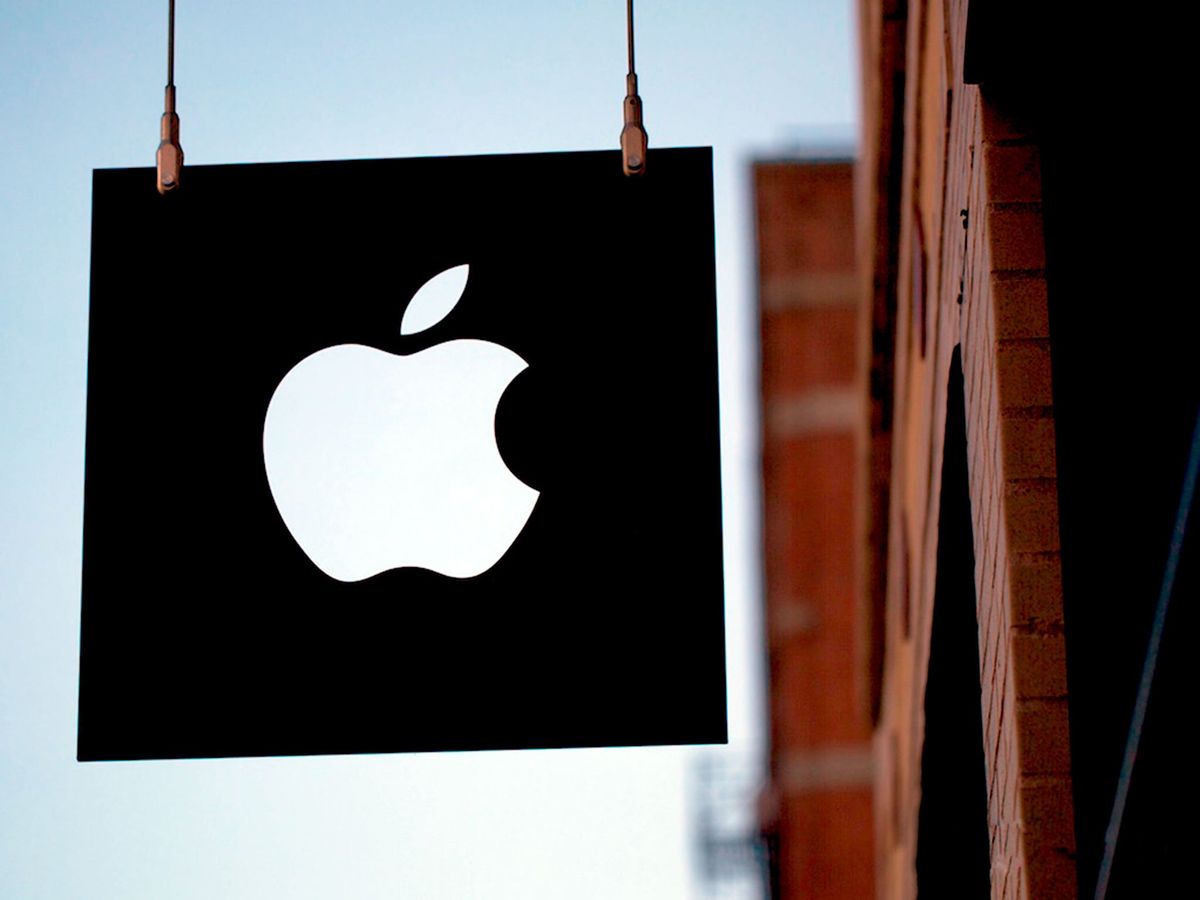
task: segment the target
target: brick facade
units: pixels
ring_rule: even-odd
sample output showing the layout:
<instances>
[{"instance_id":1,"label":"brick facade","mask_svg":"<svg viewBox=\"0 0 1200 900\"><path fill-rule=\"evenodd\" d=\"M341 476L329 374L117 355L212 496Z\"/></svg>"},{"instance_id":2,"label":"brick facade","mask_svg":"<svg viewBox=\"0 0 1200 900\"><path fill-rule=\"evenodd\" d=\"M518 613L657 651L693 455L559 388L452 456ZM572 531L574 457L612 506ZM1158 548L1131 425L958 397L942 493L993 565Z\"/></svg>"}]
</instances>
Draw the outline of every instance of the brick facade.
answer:
<instances>
[{"instance_id":1,"label":"brick facade","mask_svg":"<svg viewBox=\"0 0 1200 900\"><path fill-rule=\"evenodd\" d=\"M809 300L805 315L779 316L773 305L780 296L818 297L821 265L849 258L838 246L847 218L787 187L830 176L802 160L758 183L763 244L765 522L774 784L801 790L805 802L779 805L777 896L1040 898L1172 896L1190 878L1190 837L1167 810L1188 809L1194 688L1191 639L1200 579L1200 527L1184 502L1200 456L1194 317L1179 275L1191 257L1192 230L1172 214L1191 211L1191 189L1173 166L1137 162L1132 184L1117 179L1144 142L1145 123L1174 123L1184 100L1185 33L1145 13L1112 20L1022 0L858 0L863 112L853 197L855 313L832 327ZM863 842L858 805L835 793L833 782L870 774L874 834ZM860 861L866 847L874 856L873 888L835 864L840 855ZM858 731L866 712L871 753L832 738ZM1139 111L1117 139L1109 133L1125 107Z\"/></svg>"},{"instance_id":2,"label":"brick facade","mask_svg":"<svg viewBox=\"0 0 1200 900\"><path fill-rule=\"evenodd\" d=\"M762 370L766 607L771 692L773 879L778 897L858 900L873 893L871 726L865 703L866 658L854 652L862 631L857 598L861 566L858 474L865 455L865 380L857 352L858 310L853 221L853 167L848 161L759 163L754 171L758 229Z\"/></svg>"},{"instance_id":3,"label":"brick facade","mask_svg":"<svg viewBox=\"0 0 1200 900\"><path fill-rule=\"evenodd\" d=\"M955 346L961 346L973 538L992 897L1075 897L1074 843L1050 354L1038 147L1021 121L999 100L962 81L967 3L897 5L869 0L860 5L864 35L879 34L903 16L906 47L893 72L881 72L879 48L864 50L864 167L880 168L881 111L869 99L901 94L903 113L889 128L902 128L901 186L888 203L859 199L860 207L896 215L894 297L894 331L873 336L874 359L891 363L893 418L882 431L890 440L890 495L872 511L887 516L886 543L876 544L873 565L882 585L875 604L883 648L876 735L879 897L916 897L916 822L920 806L924 687L928 666L939 528L939 497L950 363ZM869 195L881 181L868 173L858 179ZM867 221L861 229L870 242L879 223ZM871 285L882 281L877 255ZM890 339L892 359L876 345Z\"/></svg>"}]
</instances>

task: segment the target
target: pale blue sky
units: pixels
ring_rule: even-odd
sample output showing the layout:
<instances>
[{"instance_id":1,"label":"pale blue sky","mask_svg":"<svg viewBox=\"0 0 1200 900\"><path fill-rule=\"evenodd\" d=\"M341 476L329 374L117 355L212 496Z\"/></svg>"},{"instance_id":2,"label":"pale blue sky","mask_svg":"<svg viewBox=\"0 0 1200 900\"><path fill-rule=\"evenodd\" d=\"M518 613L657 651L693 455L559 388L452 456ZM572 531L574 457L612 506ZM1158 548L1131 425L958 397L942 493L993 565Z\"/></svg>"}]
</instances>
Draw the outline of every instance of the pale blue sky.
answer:
<instances>
[{"instance_id":1,"label":"pale blue sky","mask_svg":"<svg viewBox=\"0 0 1200 900\"><path fill-rule=\"evenodd\" d=\"M0 0L0 896L7 898L488 898L700 898L688 818L691 747L80 765L74 761L91 182L92 168L153 164L164 79L166 0L100 3ZM625 64L623 2L440 2L179 0L176 72L183 143L189 164L616 148ZM637 11L639 75L652 154L655 146L712 145L715 149L730 676L731 756L754 756L761 747L753 272L748 163L755 155L786 156L797 136L848 141L854 136L853 19L849 1L718 3L705 0L640 0Z\"/></svg>"}]
</instances>

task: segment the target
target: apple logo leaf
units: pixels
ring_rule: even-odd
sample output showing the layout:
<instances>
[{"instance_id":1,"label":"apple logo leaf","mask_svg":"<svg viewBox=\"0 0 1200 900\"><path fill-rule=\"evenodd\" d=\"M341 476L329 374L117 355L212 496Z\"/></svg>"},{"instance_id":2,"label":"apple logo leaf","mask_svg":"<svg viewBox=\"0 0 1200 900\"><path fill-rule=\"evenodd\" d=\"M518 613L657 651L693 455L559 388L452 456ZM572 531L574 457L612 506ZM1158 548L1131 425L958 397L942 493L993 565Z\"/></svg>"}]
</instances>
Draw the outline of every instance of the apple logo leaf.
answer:
<instances>
[{"instance_id":1,"label":"apple logo leaf","mask_svg":"<svg viewBox=\"0 0 1200 900\"><path fill-rule=\"evenodd\" d=\"M400 330L402 335L410 335L426 330L444 319L459 301L467 283L469 265L464 264L446 270L429 279L415 294L410 301L402 319Z\"/></svg>"}]
</instances>

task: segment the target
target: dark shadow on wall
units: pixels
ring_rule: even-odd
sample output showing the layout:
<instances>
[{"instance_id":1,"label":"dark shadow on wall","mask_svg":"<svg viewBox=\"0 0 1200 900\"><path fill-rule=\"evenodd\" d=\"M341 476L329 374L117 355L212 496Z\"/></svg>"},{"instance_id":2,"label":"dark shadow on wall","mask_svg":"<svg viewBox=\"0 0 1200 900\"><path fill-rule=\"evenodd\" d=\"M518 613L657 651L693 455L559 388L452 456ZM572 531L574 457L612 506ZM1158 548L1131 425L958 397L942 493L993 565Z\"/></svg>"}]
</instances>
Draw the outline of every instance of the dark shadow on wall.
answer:
<instances>
[{"instance_id":1,"label":"dark shadow on wall","mask_svg":"<svg viewBox=\"0 0 1200 900\"><path fill-rule=\"evenodd\" d=\"M921 767L921 788L916 857L918 896L924 900L943 898L950 900L986 900L990 895L990 867L986 789L971 511L970 505L961 349L955 348L950 370L941 493L935 593L928 676L925 697L925 731Z\"/></svg>"},{"instance_id":2,"label":"dark shadow on wall","mask_svg":"<svg viewBox=\"0 0 1200 900\"><path fill-rule=\"evenodd\" d=\"M1156 16L1088 17L1094 37L1072 32L1059 43L1062 57L1027 105L1038 114L1041 143L1073 779L1080 897L1093 897L1152 621L1168 553L1200 391L1200 368L1190 273L1195 255L1196 186L1167 161L1168 142L1152 138L1142 124L1174 128L1185 102L1185 39ZM1178 885L1195 882L1191 852L1197 829L1186 821L1199 796L1190 728L1196 710L1194 668L1200 544L1193 512L1165 631L1106 898L1178 897ZM1114 125L1113 111L1125 96L1137 105L1135 120L1116 128L1122 139L1100 154L1089 143L1097 128ZM1124 59L1120 67L1109 65L1115 51Z\"/></svg>"}]
</instances>

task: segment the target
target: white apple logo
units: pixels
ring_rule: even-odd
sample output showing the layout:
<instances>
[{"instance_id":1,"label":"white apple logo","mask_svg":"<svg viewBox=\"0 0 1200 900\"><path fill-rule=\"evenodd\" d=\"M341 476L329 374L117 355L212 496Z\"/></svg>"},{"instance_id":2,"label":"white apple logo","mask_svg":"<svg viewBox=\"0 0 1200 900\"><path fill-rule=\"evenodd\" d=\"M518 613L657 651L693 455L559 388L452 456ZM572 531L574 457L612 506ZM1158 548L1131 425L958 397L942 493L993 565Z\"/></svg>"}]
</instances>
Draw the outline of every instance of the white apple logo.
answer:
<instances>
[{"instance_id":1,"label":"white apple logo","mask_svg":"<svg viewBox=\"0 0 1200 900\"><path fill-rule=\"evenodd\" d=\"M264 423L263 448L268 484L284 523L302 550L326 575L343 582L359 581L393 568L418 567L461 579L476 576L490 568L507 552L527 522L540 493L519 481L502 461L495 439L495 415L502 393L528 364L510 349L486 341L460 338L403 357L353 343L325 348L303 359L284 376L270 400ZM401 334L414 334L437 324L456 305L467 283L468 265L461 265L434 276L415 294L403 316Z\"/></svg>"}]
</instances>

